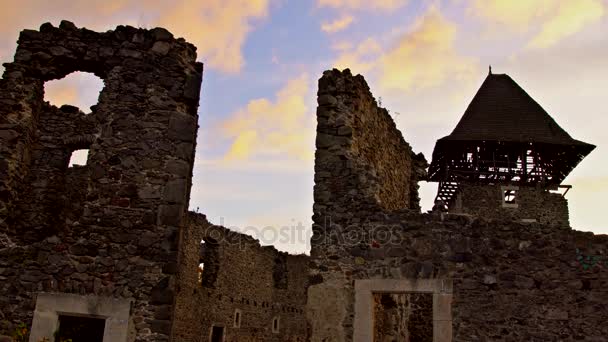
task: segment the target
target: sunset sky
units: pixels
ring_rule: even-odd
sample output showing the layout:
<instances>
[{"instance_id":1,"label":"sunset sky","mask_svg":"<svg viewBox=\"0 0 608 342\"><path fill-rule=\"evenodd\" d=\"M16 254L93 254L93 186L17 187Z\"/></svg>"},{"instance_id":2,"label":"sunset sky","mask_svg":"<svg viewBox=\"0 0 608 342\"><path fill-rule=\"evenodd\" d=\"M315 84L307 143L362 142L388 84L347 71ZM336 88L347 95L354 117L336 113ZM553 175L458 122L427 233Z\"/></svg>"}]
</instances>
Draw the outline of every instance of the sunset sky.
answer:
<instances>
[{"instance_id":1,"label":"sunset sky","mask_svg":"<svg viewBox=\"0 0 608 342\"><path fill-rule=\"evenodd\" d=\"M0 62L12 61L19 31L24 28L37 29L44 21L57 25L64 18L79 26L99 31L110 30L121 24L147 28L161 26L197 45L199 58L205 65L199 113L199 135L190 208L206 214L212 222L242 230L249 226L256 227L262 242L292 252L308 252L306 239L274 239L273 235L299 223L309 232L312 212L313 166L317 80L326 68L347 68L366 77L373 93L394 116L400 130L416 152L423 152L429 161L436 140L450 133L492 66L494 73L507 73L548 111L558 123L576 139L598 146L564 182L574 187L568 194L572 228L608 234L607 203L608 177L608 0L455 0L433 1L401 0L184 0L162 1L107 0L103 1L69 0L0 0ZM93 75L77 73L62 80L46 83L46 99L57 105L72 104L86 111L96 100L103 83ZM423 209L430 209L436 190L436 184L422 184Z\"/></svg>"}]
</instances>

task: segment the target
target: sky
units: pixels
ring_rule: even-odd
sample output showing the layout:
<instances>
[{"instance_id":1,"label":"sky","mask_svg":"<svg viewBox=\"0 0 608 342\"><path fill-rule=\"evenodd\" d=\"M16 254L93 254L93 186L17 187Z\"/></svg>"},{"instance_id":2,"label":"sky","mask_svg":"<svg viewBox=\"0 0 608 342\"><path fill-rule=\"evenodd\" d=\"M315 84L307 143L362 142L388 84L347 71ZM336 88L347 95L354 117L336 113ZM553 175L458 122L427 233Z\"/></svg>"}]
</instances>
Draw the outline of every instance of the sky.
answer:
<instances>
[{"instance_id":1,"label":"sky","mask_svg":"<svg viewBox=\"0 0 608 342\"><path fill-rule=\"evenodd\" d=\"M573 229L608 234L608 221L603 214L608 186L608 110L605 104L608 88L608 0L195 0L107 0L103 1L71 0L0 0L0 62L11 61L20 29L36 29L46 21L57 26L63 18L93 30L104 31L123 25L150 28L160 26L198 46L198 59L205 64L199 111L199 129L190 209L207 215L211 222L254 235L262 242L293 253L307 253L311 228L316 98L317 81L324 70L349 68L365 77L375 97L391 112L406 141L430 160L435 141L451 132L487 74L489 64L495 73L507 73L521 86L574 138L598 146L563 182L574 186L567 196ZM45 98L55 105L73 104L85 111L96 101L103 82L91 74L74 73L62 80L47 82ZM432 206L437 184L420 184L424 211Z\"/></svg>"}]
</instances>

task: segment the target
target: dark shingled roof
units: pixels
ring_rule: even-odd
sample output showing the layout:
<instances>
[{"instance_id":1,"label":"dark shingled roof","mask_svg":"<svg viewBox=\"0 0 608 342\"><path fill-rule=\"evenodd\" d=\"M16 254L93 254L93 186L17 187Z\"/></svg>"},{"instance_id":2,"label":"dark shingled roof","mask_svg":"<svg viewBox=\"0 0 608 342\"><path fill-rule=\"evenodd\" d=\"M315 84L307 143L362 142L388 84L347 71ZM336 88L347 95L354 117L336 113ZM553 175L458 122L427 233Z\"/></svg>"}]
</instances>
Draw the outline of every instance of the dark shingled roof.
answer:
<instances>
[{"instance_id":1,"label":"dark shingled roof","mask_svg":"<svg viewBox=\"0 0 608 342\"><path fill-rule=\"evenodd\" d=\"M429 168L429 177L430 181L449 182L456 182L463 179L488 182L503 181L528 183L543 182L549 184L560 184L585 156L593 150L596 146L574 139L552 119L550 115L515 82L507 75L490 73L485 80L469 105L456 127L451 134L438 140L435 147L431 164ZM521 168L523 164L532 168L528 170ZM517 160L525 160L521 165Z\"/></svg>"},{"instance_id":2,"label":"dark shingled roof","mask_svg":"<svg viewBox=\"0 0 608 342\"><path fill-rule=\"evenodd\" d=\"M470 140L516 142L530 142L566 145L583 145L594 146L574 139L553 120L549 114L512 79L507 74L489 74L471 102L453 132L440 140L458 140L463 141Z\"/></svg>"}]
</instances>

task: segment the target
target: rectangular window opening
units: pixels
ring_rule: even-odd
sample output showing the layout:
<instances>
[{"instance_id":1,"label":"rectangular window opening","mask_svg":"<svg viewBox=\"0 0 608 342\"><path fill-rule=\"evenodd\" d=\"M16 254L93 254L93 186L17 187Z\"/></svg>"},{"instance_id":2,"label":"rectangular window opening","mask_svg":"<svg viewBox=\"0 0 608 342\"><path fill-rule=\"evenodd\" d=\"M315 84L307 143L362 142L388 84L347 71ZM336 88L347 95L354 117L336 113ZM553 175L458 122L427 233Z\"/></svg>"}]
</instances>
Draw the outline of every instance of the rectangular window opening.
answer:
<instances>
[{"instance_id":1,"label":"rectangular window opening","mask_svg":"<svg viewBox=\"0 0 608 342\"><path fill-rule=\"evenodd\" d=\"M241 324L241 311L238 309L236 309L234 314L234 318L233 327L236 328L240 328Z\"/></svg>"},{"instance_id":2,"label":"rectangular window opening","mask_svg":"<svg viewBox=\"0 0 608 342\"><path fill-rule=\"evenodd\" d=\"M278 333L280 328L279 322L279 318L278 317L274 317L276 318L273 318L272 332L274 333Z\"/></svg>"},{"instance_id":3,"label":"rectangular window opening","mask_svg":"<svg viewBox=\"0 0 608 342\"><path fill-rule=\"evenodd\" d=\"M504 193L504 203L509 204L515 204L516 202L516 197L517 193L516 190L505 190Z\"/></svg>"},{"instance_id":4,"label":"rectangular window opening","mask_svg":"<svg viewBox=\"0 0 608 342\"><path fill-rule=\"evenodd\" d=\"M80 166L84 166L87 164L89 153L89 149L77 149L79 150L74 150L71 154L69 162L68 167Z\"/></svg>"},{"instance_id":5,"label":"rectangular window opening","mask_svg":"<svg viewBox=\"0 0 608 342\"><path fill-rule=\"evenodd\" d=\"M105 318L98 318L83 316L59 315L58 322L59 327L55 335L55 342L62 342L66 341L79 342L103 342L105 323Z\"/></svg>"}]
</instances>

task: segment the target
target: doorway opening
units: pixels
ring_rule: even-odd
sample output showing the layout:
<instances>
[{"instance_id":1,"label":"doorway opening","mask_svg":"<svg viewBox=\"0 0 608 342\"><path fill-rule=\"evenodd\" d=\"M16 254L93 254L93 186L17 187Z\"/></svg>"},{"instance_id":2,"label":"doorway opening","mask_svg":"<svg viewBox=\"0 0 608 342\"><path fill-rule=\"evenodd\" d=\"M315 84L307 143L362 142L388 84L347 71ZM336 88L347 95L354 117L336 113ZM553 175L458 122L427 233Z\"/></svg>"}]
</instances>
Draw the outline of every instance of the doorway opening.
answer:
<instances>
[{"instance_id":1,"label":"doorway opening","mask_svg":"<svg viewBox=\"0 0 608 342\"><path fill-rule=\"evenodd\" d=\"M224 327L220 326L214 326L212 327L211 338L210 342L223 342L224 340Z\"/></svg>"},{"instance_id":2,"label":"doorway opening","mask_svg":"<svg viewBox=\"0 0 608 342\"><path fill-rule=\"evenodd\" d=\"M58 322L59 327L55 335L55 342L63 342L67 341L78 342L103 342L105 323L105 318L98 318L82 316L59 315Z\"/></svg>"}]
</instances>

